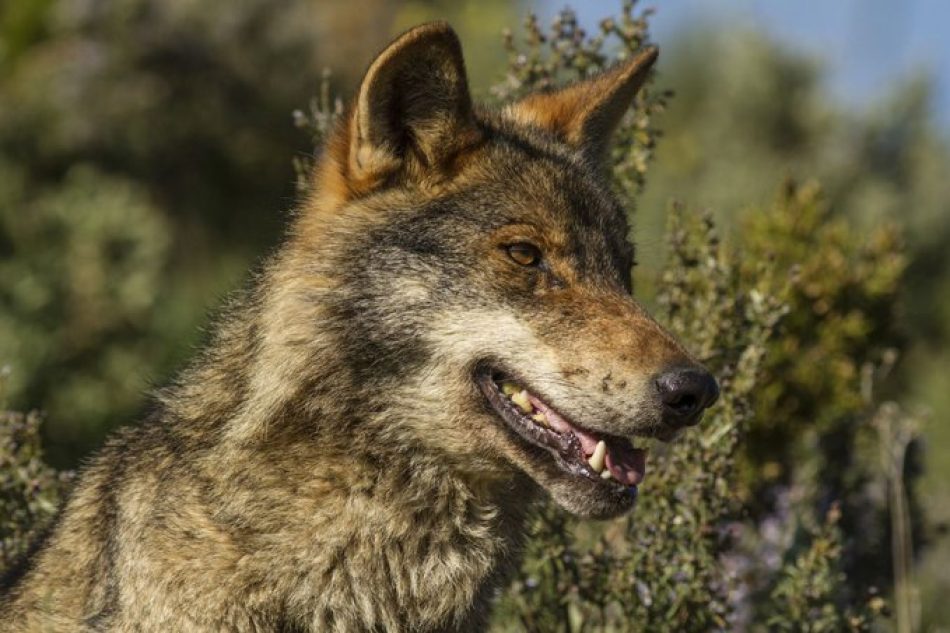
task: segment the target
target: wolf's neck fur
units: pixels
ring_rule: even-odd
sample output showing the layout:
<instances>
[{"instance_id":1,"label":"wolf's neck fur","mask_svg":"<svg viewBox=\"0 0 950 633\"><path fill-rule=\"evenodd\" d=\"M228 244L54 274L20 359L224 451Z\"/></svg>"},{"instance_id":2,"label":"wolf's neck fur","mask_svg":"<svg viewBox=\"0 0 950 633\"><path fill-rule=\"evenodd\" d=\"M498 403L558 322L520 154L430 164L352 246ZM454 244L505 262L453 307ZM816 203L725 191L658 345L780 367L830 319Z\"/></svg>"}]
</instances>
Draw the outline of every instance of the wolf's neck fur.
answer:
<instances>
[{"instance_id":1,"label":"wolf's neck fur","mask_svg":"<svg viewBox=\"0 0 950 633\"><path fill-rule=\"evenodd\" d=\"M199 445L211 435L220 438L212 451L194 451L197 470L212 482L207 511L222 523L213 528L243 555L241 562L250 583L266 582L281 599L282 617L306 630L411 630L480 629L486 620L492 591L508 576L519 558L526 500L534 491L523 478L482 482L455 472L439 458L415 446L394 445L380 438L352 401L370 398L355 385L321 333L303 333L287 322L276 328L264 325L286 301L299 301L300 294L284 293L280 296L254 295L233 305L208 351L162 399L176 430ZM324 307L308 302L315 324ZM286 366L276 367L266 359L272 353L281 357ZM276 261L264 275L280 275L281 264Z\"/></svg>"}]
</instances>

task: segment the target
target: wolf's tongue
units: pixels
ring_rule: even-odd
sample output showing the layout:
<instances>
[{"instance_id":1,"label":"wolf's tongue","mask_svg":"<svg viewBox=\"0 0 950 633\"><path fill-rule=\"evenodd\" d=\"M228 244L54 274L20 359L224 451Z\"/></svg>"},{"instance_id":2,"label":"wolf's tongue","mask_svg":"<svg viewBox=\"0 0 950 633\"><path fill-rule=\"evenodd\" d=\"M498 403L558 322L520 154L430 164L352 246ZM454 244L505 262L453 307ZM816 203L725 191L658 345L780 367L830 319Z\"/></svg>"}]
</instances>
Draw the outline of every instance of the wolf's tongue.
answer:
<instances>
[{"instance_id":1,"label":"wolf's tongue","mask_svg":"<svg viewBox=\"0 0 950 633\"><path fill-rule=\"evenodd\" d=\"M646 450L628 446L610 446L606 458L606 466L616 480L628 486L638 485L644 479L646 464Z\"/></svg>"},{"instance_id":2,"label":"wolf's tongue","mask_svg":"<svg viewBox=\"0 0 950 633\"><path fill-rule=\"evenodd\" d=\"M646 451L642 449L637 449L628 444L619 444L615 443L608 443L608 451L606 457L606 466L610 471L614 479L628 486L638 485L643 479L645 475L646 459ZM552 429L561 433L572 432L578 439L585 455L592 455L600 438L572 425L551 409L541 400L529 394L529 400L533 406L544 413Z\"/></svg>"}]
</instances>

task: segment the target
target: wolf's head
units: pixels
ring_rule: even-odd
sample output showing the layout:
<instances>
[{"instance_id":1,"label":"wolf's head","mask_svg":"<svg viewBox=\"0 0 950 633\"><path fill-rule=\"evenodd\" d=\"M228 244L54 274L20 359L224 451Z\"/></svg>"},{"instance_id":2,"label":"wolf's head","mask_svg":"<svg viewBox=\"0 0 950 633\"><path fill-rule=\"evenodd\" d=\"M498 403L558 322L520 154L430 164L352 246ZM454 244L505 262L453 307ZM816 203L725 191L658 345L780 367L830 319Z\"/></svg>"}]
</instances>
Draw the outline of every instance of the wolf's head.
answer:
<instances>
[{"instance_id":1,"label":"wolf's head","mask_svg":"<svg viewBox=\"0 0 950 633\"><path fill-rule=\"evenodd\" d=\"M631 296L632 253L625 212L608 185L605 161L610 135L649 72L658 52L653 48L603 74L557 91L534 94L497 112L477 110L471 102L458 38L446 24L434 23L411 30L385 49L369 67L350 112L339 126L316 170L313 196L298 219L284 260L292 262L296 300L320 303L319 315L285 325L301 342L311 326L323 342L321 359L337 389L320 388L324 397L336 398L352 423L381 446L412 452L473 480L501 481L526 475L571 512L605 518L630 508L645 470L645 454L630 441L641 436L669 439L696 422L717 396L717 383ZM327 361L327 345L336 351Z\"/></svg>"}]
</instances>

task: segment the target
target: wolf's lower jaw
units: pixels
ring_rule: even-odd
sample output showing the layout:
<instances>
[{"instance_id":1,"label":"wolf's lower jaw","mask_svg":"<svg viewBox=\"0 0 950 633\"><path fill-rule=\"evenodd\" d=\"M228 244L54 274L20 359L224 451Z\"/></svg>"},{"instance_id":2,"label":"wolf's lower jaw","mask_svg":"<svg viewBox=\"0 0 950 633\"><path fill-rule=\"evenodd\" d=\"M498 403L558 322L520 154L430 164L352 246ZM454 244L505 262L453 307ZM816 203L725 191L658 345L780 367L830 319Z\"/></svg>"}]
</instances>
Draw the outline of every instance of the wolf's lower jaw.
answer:
<instances>
[{"instance_id":1,"label":"wolf's lower jaw","mask_svg":"<svg viewBox=\"0 0 950 633\"><path fill-rule=\"evenodd\" d=\"M607 488L625 488L634 496L637 492L637 485L642 481L645 474L646 450L636 448L625 438L591 432L572 424L538 397L500 371L483 366L476 373L476 381L489 403L502 420L524 440L551 453L556 464L568 474L587 479Z\"/></svg>"}]
</instances>

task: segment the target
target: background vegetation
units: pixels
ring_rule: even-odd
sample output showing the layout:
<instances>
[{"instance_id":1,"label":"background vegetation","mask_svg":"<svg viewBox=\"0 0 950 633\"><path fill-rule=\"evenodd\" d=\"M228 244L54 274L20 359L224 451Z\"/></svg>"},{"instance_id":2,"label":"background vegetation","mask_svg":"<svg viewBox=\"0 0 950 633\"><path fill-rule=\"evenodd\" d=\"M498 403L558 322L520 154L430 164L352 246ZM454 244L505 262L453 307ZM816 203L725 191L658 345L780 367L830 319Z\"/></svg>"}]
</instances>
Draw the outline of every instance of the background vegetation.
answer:
<instances>
[{"instance_id":1,"label":"background vegetation","mask_svg":"<svg viewBox=\"0 0 950 633\"><path fill-rule=\"evenodd\" d=\"M707 360L723 381L724 397L700 432L671 447L656 446L639 509L631 519L595 525L577 522L550 507L539 508L525 569L500 600L496 626L502 630L939 630L950 625L950 611L940 597L950 590L950 547L941 534L950 514L950 496L940 484L950 475L950 434L941 423L950 406L945 380L950 309L950 144L931 118L928 81L911 78L863 115L838 106L821 84L821 67L753 32L722 28L685 33L664 46L659 75L626 121L615 156L617 186L635 214L640 254L638 293ZM365 61L393 32L425 18L448 17L462 34L477 94L492 101L589 73L649 41L649 14L621 5L598 29L585 34L571 12L560 14L551 29L534 19L502 36L503 25L517 25L523 8L509 3L364 2L130 0L108 3L42 0L0 6L0 365L6 364L0 389L0 476L0 567L9 564L53 510L73 468L114 426L134 420L149 385L163 382L198 343L205 314L276 241L300 181L292 168L306 163L338 96L350 94ZM322 67L333 69L320 98Z\"/></svg>"}]
</instances>

